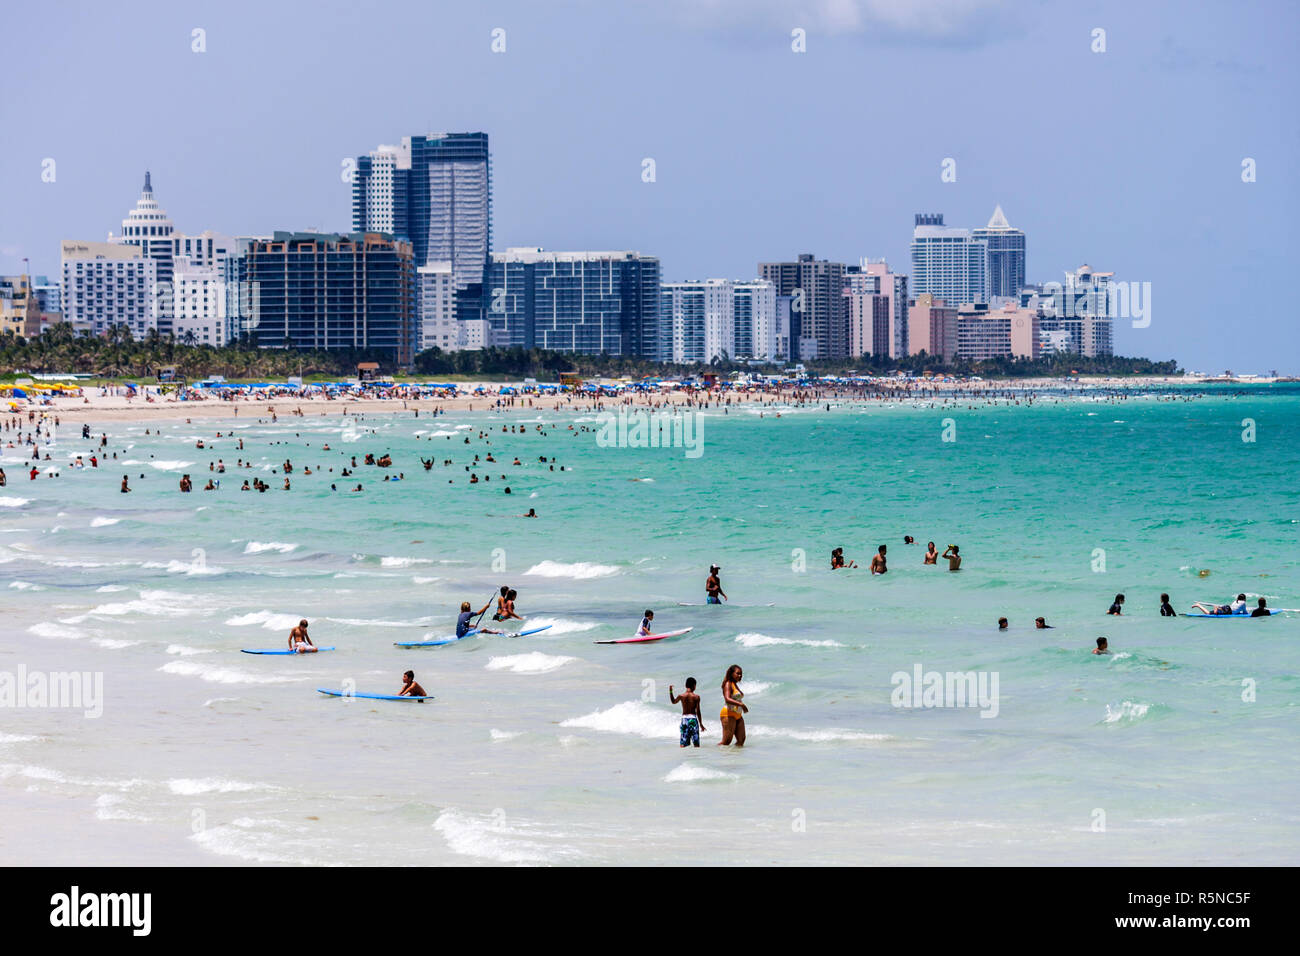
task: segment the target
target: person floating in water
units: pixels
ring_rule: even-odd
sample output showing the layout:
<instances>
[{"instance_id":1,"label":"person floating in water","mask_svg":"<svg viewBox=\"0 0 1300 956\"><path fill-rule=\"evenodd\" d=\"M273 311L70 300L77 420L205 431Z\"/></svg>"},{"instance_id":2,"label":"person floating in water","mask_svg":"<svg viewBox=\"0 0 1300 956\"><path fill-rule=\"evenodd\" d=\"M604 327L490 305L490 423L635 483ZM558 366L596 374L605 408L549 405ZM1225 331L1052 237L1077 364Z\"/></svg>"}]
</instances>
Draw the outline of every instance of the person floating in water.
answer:
<instances>
[{"instance_id":1,"label":"person floating in water","mask_svg":"<svg viewBox=\"0 0 1300 956\"><path fill-rule=\"evenodd\" d=\"M429 696L423 687L415 679L414 671L409 670L403 673L403 684L397 696L418 697L425 697Z\"/></svg>"},{"instance_id":2,"label":"person floating in water","mask_svg":"<svg viewBox=\"0 0 1300 956\"><path fill-rule=\"evenodd\" d=\"M1250 613L1247 608L1246 597L1244 593L1239 593L1235 601L1224 605L1214 605L1203 602L1195 602L1192 607L1200 609L1202 613L1215 616L1240 614L1245 615Z\"/></svg>"},{"instance_id":3,"label":"person floating in water","mask_svg":"<svg viewBox=\"0 0 1300 956\"><path fill-rule=\"evenodd\" d=\"M960 570L962 560L959 553L959 547L954 544L948 546L942 557L946 558L949 562L949 571L955 571Z\"/></svg>"},{"instance_id":4,"label":"person floating in water","mask_svg":"<svg viewBox=\"0 0 1300 956\"><path fill-rule=\"evenodd\" d=\"M314 653L318 651L308 634L308 623L307 619L302 619L297 626L292 629L288 639L289 649L297 653Z\"/></svg>"},{"instance_id":5,"label":"person floating in water","mask_svg":"<svg viewBox=\"0 0 1300 956\"><path fill-rule=\"evenodd\" d=\"M1121 593L1116 595L1114 601L1106 613L1109 615L1121 616L1125 598L1124 594Z\"/></svg>"},{"instance_id":6,"label":"person floating in water","mask_svg":"<svg viewBox=\"0 0 1300 956\"><path fill-rule=\"evenodd\" d=\"M1159 596L1161 601L1160 608L1160 613L1162 617L1170 617L1179 616L1170 603L1170 599L1168 593L1163 593Z\"/></svg>"},{"instance_id":7,"label":"person floating in water","mask_svg":"<svg viewBox=\"0 0 1300 956\"><path fill-rule=\"evenodd\" d=\"M670 702L674 704L682 703L682 714L680 720L680 747L684 748L691 744L696 748L700 747L699 735L705 728L702 722L701 699L696 690L697 683L694 677L688 677L685 683L686 688L681 696L675 695L673 685L669 685Z\"/></svg>"},{"instance_id":8,"label":"person floating in water","mask_svg":"<svg viewBox=\"0 0 1300 956\"><path fill-rule=\"evenodd\" d=\"M1008 629L1009 623L1007 617L1000 617L998 620L998 627L999 631L1003 631Z\"/></svg>"},{"instance_id":9,"label":"person floating in water","mask_svg":"<svg viewBox=\"0 0 1300 956\"><path fill-rule=\"evenodd\" d=\"M1053 626L1046 623L1045 618L1041 616L1035 619L1035 625L1036 629L1052 629Z\"/></svg>"},{"instance_id":10,"label":"person floating in water","mask_svg":"<svg viewBox=\"0 0 1300 956\"><path fill-rule=\"evenodd\" d=\"M870 570L872 574L883 574L887 573L886 553L886 545L883 544L878 547L878 552L872 559L870 566Z\"/></svg>"},{"instance_id":11,"label":"person floating in water","mask_svg":"<svg viewBox=\"0 0 1300 956\"><path fill-rule=\"evenodd\" d=\"M709 575L706 580L706 602L709 604L721 604L723 600L728 600L721 586L719 573L721 569L719 566L714 565L710 567Z\"/></svg>"},{"instance_id":12,"label":"person floating in water","mask_svg":"<svg viewBox=\"0 0 1300 956\"><path fill-rule=\"evenodd\" d=\"M1098 637L1096 640L1096 648L1091 652L1095 655L1102 655L1109 654L1107 637Z\"/></svg>"}]
</instances>

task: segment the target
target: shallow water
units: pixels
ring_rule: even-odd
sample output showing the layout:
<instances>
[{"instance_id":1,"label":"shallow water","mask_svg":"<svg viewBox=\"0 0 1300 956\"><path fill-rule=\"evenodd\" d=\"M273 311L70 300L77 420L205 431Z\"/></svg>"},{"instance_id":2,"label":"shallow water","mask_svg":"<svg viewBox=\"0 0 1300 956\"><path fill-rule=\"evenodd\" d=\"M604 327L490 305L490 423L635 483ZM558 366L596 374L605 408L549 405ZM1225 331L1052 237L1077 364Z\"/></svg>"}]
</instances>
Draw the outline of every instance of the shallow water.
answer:
<instances>
[{"instance_id":1,"label":"shallow water","mask_svg":"<svg viewBox=\"0 0 1300 956\"><path fill-rule=\"evenodd\" d=\"M709 863L1297 863L1295 746L1300 699L1300 614L1253 622L1159 618L1158 594L1169 591L1177 609L1244 591L1282 607L1300 606L1300 394L1275 386L1184 401L1075 399L972 409L884 402L773 412L707 410L703 450L600 448L594 416L549 411L370 417L358 433L339 416L250 421L108 426L111 450L130 463L77 472L66 461L92 448L68 425L49 451L62 476L28 482L21 450L4 450L9 486L0 490L0 670L102 672L103 716L93 720L74 709L0 709L0 800L26 792L78 807L111 840L136 827L137 860L178 837L208 858L267 863L669 863L685 853ZM533 638L479 637L438 649L398 650L392 642L451 634L460 600L481 606L502 582L517 588L526 626L553 625ZM972 707L904 708L891 704L892 675L922 670L998 675L996 717ZM744 666L749 743L742 751L717 749L721 674L733 662ZM696 676L704 696L704 747L682 752L666 688ZM316 686L394 693L407 666L437 700L426 704L326 699ZM244 656L239 647L279 647L299 616L331 653L309 658ZM694 627L684 638L641 646L594 646L593 641L630 635L647 607L661 630ZM41 862L60 835L0 835L5 862ZM832 546L864 566L879 543L888 544L889 574L826 570ZM407 480L393 484L375 467L338 477L347 457L387 451ZM698 607L709 562L718 562L733 607ZM921 565L926 541L961 544L963 571ZM466 461L492 450L491 482L467 485ZM218 456L228 467L220 492L199 492ZM288 494L272 469L287 457L298 467ZM244 475L272 483L266 495L237 491ZM1123 619L1103 613L1118 591L1129 596ZM192 495L174 490L182 469L196 478ZM1112 656L1090 654L1096 636L1109 636ZM1257 441L1242 442L1243 418L1256 421ZM212 436L232 426L247 448ZM528 434L500 433L502 423L527 423ZM117 493L123 471L136 491Z\"/></svg>"}]
</instances>

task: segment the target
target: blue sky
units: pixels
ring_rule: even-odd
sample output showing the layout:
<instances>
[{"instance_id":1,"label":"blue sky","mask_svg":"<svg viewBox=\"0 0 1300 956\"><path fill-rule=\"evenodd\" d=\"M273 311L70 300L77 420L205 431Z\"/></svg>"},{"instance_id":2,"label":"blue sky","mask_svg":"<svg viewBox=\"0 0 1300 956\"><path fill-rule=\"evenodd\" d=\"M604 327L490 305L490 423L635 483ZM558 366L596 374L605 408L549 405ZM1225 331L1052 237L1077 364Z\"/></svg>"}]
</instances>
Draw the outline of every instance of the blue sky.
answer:
<instances>
[{"instance_id":1,"label":"blue sky","mask_svg":"<svg viewBox=\"0 0 1300 956\"><path fill-rule=\"evenodd\" d=\"M628 0L620 2L242 2L10 5L0 111L0 272L57 272L60 238L103 239L132 208L147 167L159 199L181 230L242 233L350 227L350 189L340 178L342 160L414 132L484 130L491 135L494 160L494 244L569 249L632 248L661 257L665 279L754 276L757 262L809 252L844 261L883 256L906 272L913 213L943 212L949 225L983 225L997 203L1028 236L1029 279L1053 280L1082 263L1152 287L1152 322L1142 330L1117 322L1116 352L1179 359L1187 369L1300 372L1300 332L1287 295L1296 262L1300 125L1296 121L1300 3L1057 3L991 0ZM956 182L940 182L943 159L956 160ZM1246 157L1256 160L1257 182L1241 182ZM491 52L493 29L505 29L505 53ZM806 30L806 53L791 50L795 28ZM192 52L193 29L206 32L206 52ZM1105 29L1105 53L1091 52L1095 28ZM642 160L656 163L656 182L642 182ZM55 182L41 181L45 159L55 160Z\"/></svg>"}]
</instances>

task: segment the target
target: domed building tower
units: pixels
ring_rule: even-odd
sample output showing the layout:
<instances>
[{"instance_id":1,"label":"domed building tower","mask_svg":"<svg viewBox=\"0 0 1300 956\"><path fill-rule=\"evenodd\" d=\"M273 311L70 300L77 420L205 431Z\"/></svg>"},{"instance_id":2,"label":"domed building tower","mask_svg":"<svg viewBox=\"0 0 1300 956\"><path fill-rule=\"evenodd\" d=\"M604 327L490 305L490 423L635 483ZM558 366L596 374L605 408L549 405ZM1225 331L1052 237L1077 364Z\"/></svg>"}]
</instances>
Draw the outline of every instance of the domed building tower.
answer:
<instances>
[{"instance_id":1,"label":"domed building tower","mask_svg":"<svg viewBox=\"0 0 1300 956\"><path fill-rule=\"evenodd\" d=\"M173 277L173 242L174 224L155 199L151 184L151 173L146 170L143 189L136 205L122 221L122 233L118 238L109 233L109 241L141 247L147 257L157 262L157 285L154 300L158 332L168 335L172 330L172 318L173 314L171 288Z\"/></svg>"}]
</instances>

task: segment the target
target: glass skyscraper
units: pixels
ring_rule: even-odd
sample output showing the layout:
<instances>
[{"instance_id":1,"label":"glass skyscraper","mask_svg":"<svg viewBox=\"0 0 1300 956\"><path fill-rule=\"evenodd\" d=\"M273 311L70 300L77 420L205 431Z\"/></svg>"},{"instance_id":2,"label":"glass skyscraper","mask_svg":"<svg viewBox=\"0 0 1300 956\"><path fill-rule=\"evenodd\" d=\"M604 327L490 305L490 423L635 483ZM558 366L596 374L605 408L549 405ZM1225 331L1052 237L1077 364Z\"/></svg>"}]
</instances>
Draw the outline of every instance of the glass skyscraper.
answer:
<instances>
[{"instance_id":1,"label":"glass skyscraper","mask_svg":"<svg viewBox=\"0 0 1300 956\"><path fill-rule=\"evenodd\" d=\"M970 230L945 226L942 214L918 214L915 218L914 236L911 246L912 278L912 295L929 293L950 305L987 303L989 294L988 271L989 261L987 240L975 237Z\"/></svg>"},{"instance_id":2,"label":"glass skyscraper","mask_svg":"<svg viewBox=\"0 0 1300 956\"><path fill-rule=\"evenodd\" d=\"M1010 226L999 204L986 226L972 231L973 238L986 242L988 250L988 293L990 297L1017 297L1025 284L1025 233Z\"/></svg>"}]
</instances>

